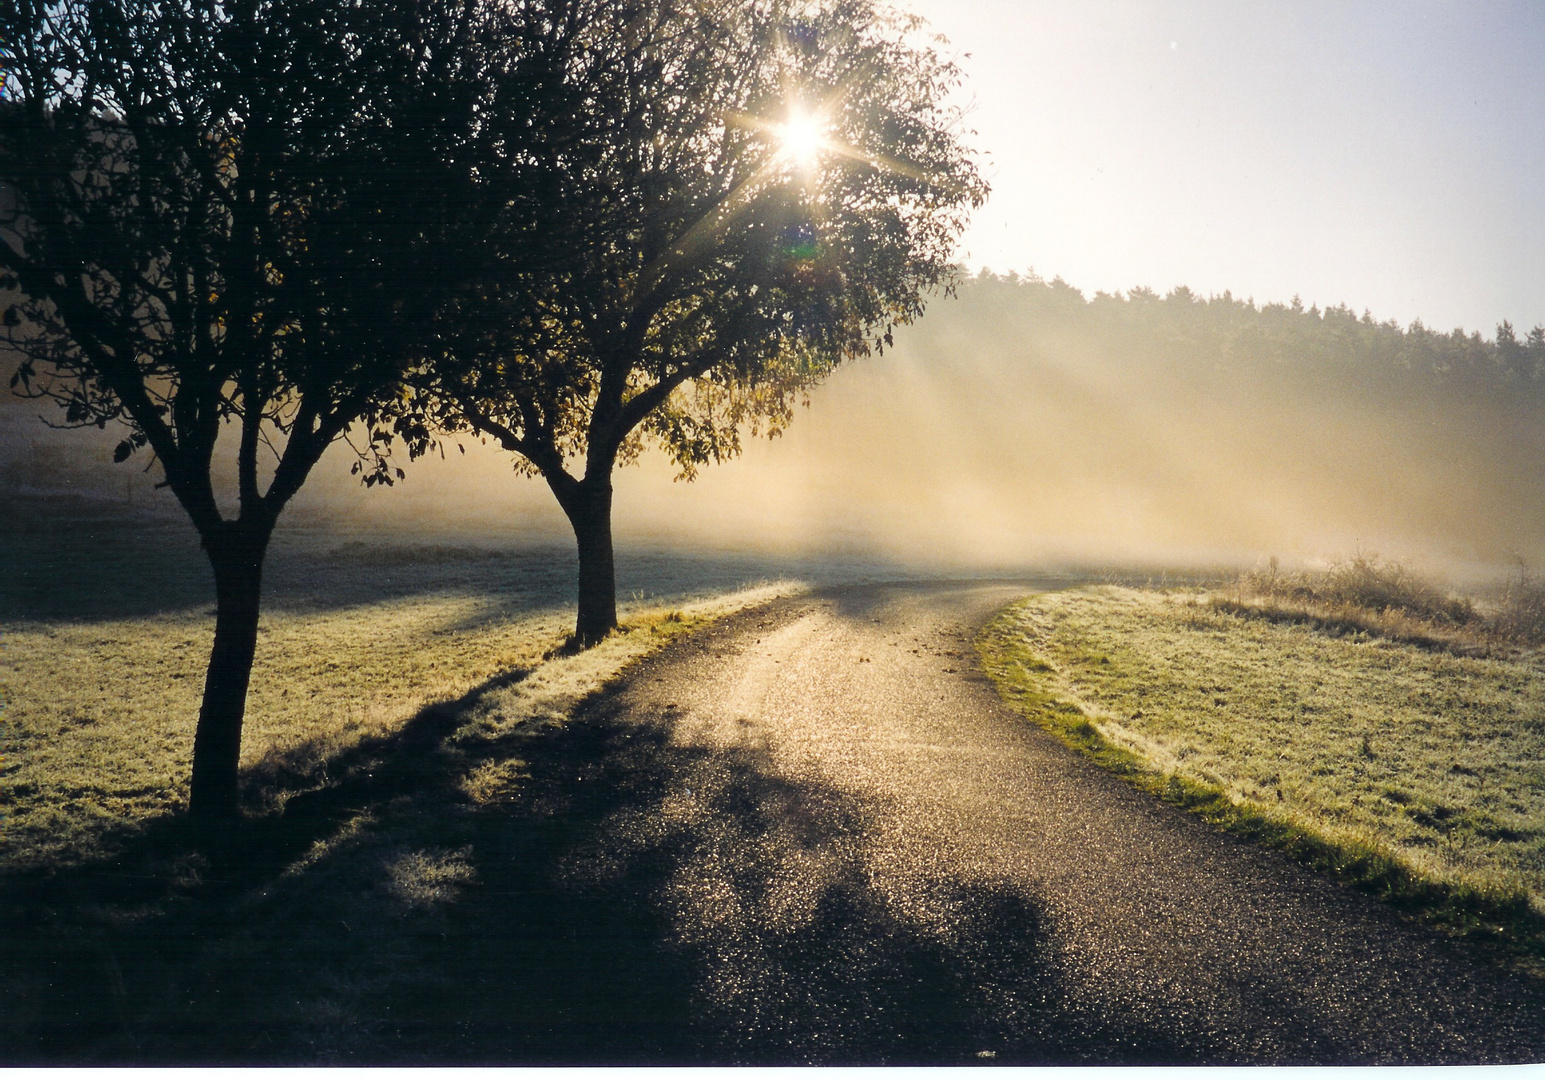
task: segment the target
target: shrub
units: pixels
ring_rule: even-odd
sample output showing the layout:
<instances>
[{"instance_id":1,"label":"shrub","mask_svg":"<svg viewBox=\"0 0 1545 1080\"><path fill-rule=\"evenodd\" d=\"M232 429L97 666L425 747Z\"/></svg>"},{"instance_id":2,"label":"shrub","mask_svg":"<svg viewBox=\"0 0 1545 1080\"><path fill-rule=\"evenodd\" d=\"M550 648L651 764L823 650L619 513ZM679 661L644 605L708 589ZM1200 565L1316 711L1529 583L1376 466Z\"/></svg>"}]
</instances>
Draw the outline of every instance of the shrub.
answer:
<instances>
[{"instance_id":1,"label":"shrub","mask_svg":"<svg viewBox=\"0 0 1545 1080\"><path fill-rule=\"evenodd\" d=\"M1324 571L1282 572L1274 556L1266 567L1244 573L1237 579L1232 595L1213 597L1212 606L1231 613L1313 624L1332 634L1365 633L1436 649L1470 655L1489 653L1492 634L1470 599L1449 592L1394 560L1383 560L1376 554L1360 552Z\"/></svg>"},{"instance_id":2,"label":"shrub","mask_svg":"<svg viewBox=\"0 0 1545 1080\"><path fill-rule=\"evenodd\" d=\"M1256 598L1293 601L1327 608L1354 609L1381 614L1397 612L1439 625L1466 626L1477 618L1471 600L1447 592L1395 560L1383 560L1376 554L1359 552L1345 561L1335 563L1325 572L1282 573L1274 556L1266 568L1249 571L1240 577L1237 591Z\"/></svg>"},{"instance_id":3,"label":"shrub","mask_svg":"<svg viewBox=\"0 0 1545 1080\"><path fill-rule=\"evenodd\" d=\"M1475 621L1475 610L1469 599L1451 594L1416 574L1399 562L1380 560L1378 556L1359 552L1348 560L1334 565L1324 576L1323 594L1329 602L1384 613L1396 611L1438 624L1463 626Z\"/></svg>"},{"instance_id":4,"label":"shrub","mask_svg":"<svg viewBox=\"0 0 1545 1080\"><path fill-rule=\"evenodd\" d=\"M1240 574L1230 595L1214 596L1211 606L1234 613L1284 620L1312 622L1332 632L1361 631L1429 647L1437 647L1467 655L1488 655L1494 646L1545 646L1545 579L1530 575L1525 566L1499 590L1501 596L1478 607L1471 598L1450 593L1396 561L1361 552L1322 571L1282 572L1275 556L1265 566Z\"/></svg>"},{"instance_id":5,"label":"shrub","mask_svg":"<svg viewBox=\"0 0 1545 1080\"><path fill-rule=\"evenodd\" d=\"M1497 609L1490 619L1492 632L1498 637L1530 645L1545 645L1545 580L1529 575L1526 568L1521 567L1518 581L1509 581Z\"/></svg>"}]
</instances>

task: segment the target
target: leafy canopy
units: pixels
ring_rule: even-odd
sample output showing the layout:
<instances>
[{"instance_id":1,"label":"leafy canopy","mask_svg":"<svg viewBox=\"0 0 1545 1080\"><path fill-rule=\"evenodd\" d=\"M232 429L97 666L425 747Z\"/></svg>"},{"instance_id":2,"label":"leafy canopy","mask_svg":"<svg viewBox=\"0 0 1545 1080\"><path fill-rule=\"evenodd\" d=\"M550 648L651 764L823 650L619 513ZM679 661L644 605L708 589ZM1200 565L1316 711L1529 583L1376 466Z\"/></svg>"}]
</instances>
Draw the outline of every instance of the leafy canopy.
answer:
<instances>
[{"instance_id":1,"label":"leafy canopy","mask_svg":"<svg viewBox=\"0 0 1545 1080\"><path fill-rule=\"evenodd\" d=\"M987 191L963 142L959 114L944 103L960 74L922 38L921 23L860 0L807 4L767 0L651 0L606 8L570 82L587 86L584 110L548 120L525 177L539 176L538 216L509 215L484 240L509 269L497 288L467 306L434 384L449 423L468 423L525 456L525 466L559 482L569 461L580 457L586 475L597 479L652 439L691 477L698 465L736 454L742 429L778 431L790 420L793 403L839 362L887 345L892 328L919 315L928 291L950 285L953 243Z\"/></svg>"},{"instance_id":2,"label":"leafy canopy","mask_svg":"<svg viewBox=\"0 0 1545 1080\"><path fill-rule=\"evenodd\" d=\"M119 460L147 446L202 533L222 524L210 474L217 439L234 424L238 437L240 515L272 518L329 444L359 422L366 483L392 481L387 452L394 433L422 448L428 433L401 405L402 371L429 352L437 314L468 278L456 241L486 209L473 198L465 163L489 153L479 111L497 96L510 107L540 91L541 50L522 51L551 32L570 5L561 0L506 3L454 0L420 5L360 4L338 0L19 0L0 9L0 65L7 81L0 121L0 286L13 291L4 312L5 333L22 358L12 387L60 402L68 424L127 424Z\"/></svg>"}]
</instances>

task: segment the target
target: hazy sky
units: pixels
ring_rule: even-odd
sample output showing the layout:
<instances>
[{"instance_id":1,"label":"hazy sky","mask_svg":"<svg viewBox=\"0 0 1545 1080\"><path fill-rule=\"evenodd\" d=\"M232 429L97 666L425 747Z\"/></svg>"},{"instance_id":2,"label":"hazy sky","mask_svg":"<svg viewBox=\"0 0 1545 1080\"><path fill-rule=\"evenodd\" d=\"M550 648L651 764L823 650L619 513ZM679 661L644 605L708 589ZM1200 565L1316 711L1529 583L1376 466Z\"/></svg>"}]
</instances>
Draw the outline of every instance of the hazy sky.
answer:
<instances>
[{"instance_id":1,"label":"hazy sky","mask_svg":"<svg viewBox=\"0 0 1545 1080\"><path fill-rule=\"evenodd\" d=\"M1088 292L1146 284L1163 292L1176 285L1266 299L1348 304L1405 323L1416 317L1441 330L1460 325L1489 335L1503 317L1523 328L1545 322L1545 2L1514 2L1102 2L1094 0L903 0L948 38L968 76L978 146L989 153L994 196L974 222L962 252L970 265L1061 276Z\"/></svg>"}]
</instances>

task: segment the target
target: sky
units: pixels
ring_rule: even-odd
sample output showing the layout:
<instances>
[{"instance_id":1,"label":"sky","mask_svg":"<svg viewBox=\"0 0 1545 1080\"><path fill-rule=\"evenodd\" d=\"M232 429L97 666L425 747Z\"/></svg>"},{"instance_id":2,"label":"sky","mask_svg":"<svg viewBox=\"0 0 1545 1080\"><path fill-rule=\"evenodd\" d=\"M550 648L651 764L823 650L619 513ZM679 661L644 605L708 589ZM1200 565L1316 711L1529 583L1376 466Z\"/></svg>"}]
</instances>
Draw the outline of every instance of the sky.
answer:
<instances>
[{"instance_id":1,"label":"sky","mask_svg":"<svg viewBox=\"0 0 1545 1080\"><path fill-rule=\"evenodd\" d=\"M1087 293L1184 284L1198 292L1351 306L1380 318L1491 333L1502 318L1523 329L1545 321L1545 2L1204 2L1200 0L901 0L942 34L967 77L968 118L994 190L964 239L961 255L968 266L1062 277Z\"/></svg>"}]
</instances>

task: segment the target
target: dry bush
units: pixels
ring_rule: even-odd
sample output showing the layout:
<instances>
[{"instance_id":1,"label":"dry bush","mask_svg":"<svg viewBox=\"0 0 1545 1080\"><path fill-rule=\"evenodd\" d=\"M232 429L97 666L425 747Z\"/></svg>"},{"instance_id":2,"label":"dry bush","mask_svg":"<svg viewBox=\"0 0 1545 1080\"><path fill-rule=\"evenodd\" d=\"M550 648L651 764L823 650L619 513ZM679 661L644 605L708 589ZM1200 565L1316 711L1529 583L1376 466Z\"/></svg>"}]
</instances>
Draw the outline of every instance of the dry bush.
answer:
<instances>
[{"instance_id":1,"label":"dry bush","mask_svg":"<svg viewBox=\"0 0 1545 1080\"><path fill-rule=\"evenodd\" d=\"M1470 598L1453 594L1394 560L1384 560L1376 554L1359 552L1323 571L1282 572L1275 556L1264 566L1239 575L1230 591L1211 598L1212 607L1234 614L1261 617L1280 622L1307 623L1333 634L1362 633L1461 655L1485 655L1498 643L1498 636Z\"/></svg>"},{"instance_id":2,"label":"dry bush","mask_svg":"<svg viewBox=\"0 0 1545 1080\"><path fill-rule=\"evenodd\" d=\"M1278 621L1307 622L1334 633L1360 632L1464 655L1485 655L1501 650L1545 645L1545 580L1529 574L1526 566L1482 603L1446 590L1396 561L1361 552L1322 571L1283 572L1274 556L1267 565L1241 574L1228 592L1212 596L1211 606L1234 614L1253 615Z\"/></svg>"},{"instance_id":3,"label":"dry bush","mask_svg":"<svg viewBox=\"0 0 1545 1080\"><path fill-rule=\"evenodd\" d=\"M1376 555L1358 553L1348 560L1334 565L1325 575L1325 596L1332 602L1384 613L1397 611L1439 625L1466 626L1475 620L1474 606L1468 598L1454 595L1414 573L1399 562L1382 560Z\"/></svg>"},{"instance_id":4,"label":"dry bush","mask_svg":"<svg viewBox=\"0 0 1545 1080\"><path fill-rule=\"evenodd\" d=\"M1345 561L1337 562L1324 572L1280 573L1275 557L1266 569L1248 572L1239 579L1244 592L1268 599L1286 599L1332 608L1351 608L1379 614L1399 613L1436 625L1465 626L1475 621L1474 604L1467 598L1454 595L1422 577L1398 561L1381 559L1377 554L1358 552Z\"/></svg>"},{"instance_id":5,"label":"dry bush","mask_svg":"<svg viewBox=\"0 0 1545 1080\"><path fill-rule=\"evenodd\" d=\"M1509 580L1496 610L1489 619L1493 634L1501 638L1532 646L1545 645L1545 580L1530 575L1526 566L1521 565L1517 581Z\"/></svg>"}]
</instances>

